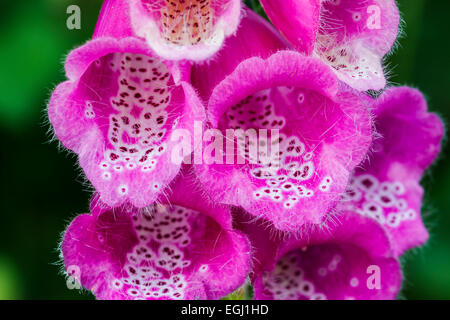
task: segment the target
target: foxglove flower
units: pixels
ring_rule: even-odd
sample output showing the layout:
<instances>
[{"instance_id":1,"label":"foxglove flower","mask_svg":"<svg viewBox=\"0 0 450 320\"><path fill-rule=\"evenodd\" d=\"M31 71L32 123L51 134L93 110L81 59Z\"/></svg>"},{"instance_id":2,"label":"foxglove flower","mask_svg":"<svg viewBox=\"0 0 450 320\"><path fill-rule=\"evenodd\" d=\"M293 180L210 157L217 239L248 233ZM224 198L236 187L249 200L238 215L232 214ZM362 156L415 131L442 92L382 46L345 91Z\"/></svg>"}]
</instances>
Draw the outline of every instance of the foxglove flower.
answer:
<instances>
[{"instance_id":1,"label":"foxglove flower","mask_svg":"<svg viewBox=\"0 0 450 320\"><path fill-rule=\"evenodd\" d=\"M425 243L428 238L428 233L421 218L421 211L423 190L419 183L423 173L432 163L440 152L440 144L443 136L444 128L441 120L435 114L427 112L427 104L421 93L417 90L405 87L388 89L374 104L376 116L377 129L381 137L375 141L374 150L371 157L354 174L343 200L339 205L339 209L345 212L354 212L374 219L384 226L391 238L394 253L399 256L406 250Z\"/></svg>"},{"instance_id":2,"label":"foxglove flower","mask_svg":"<svg viewBox=\"0 0 450 320\"><path fill-rule=\"evenodd\" d=\"M236 206L241 206L251 214L271 221L279 230L295 232L306 222L319 223L323 216L345 190L351 171L364 157L371 142L371 123L368 109L355 93L340 90L337 78L327 65L314 58L305 57L293 51L280 51L265 59L253 57L241 61L238 52L246 49L237 47L248 38L245 32L248 28L240 28L235 39L228 40L225 48L214 62L209 65L210 71L204 66L195 69L192 75L200 77L199 68L203 75L203 81L193 82L203 95L212 90L208 104L208 113L212 128L218 128L222 137L215 138L233 142L235 136L228 136L227 129L242 130L274 130L274 135L265 141L261 133L256 144L237 134L237 146L230 148L224 144L225 153L220 154L220 150L215 150L212 162L208 157L211 144L205 147L203 158L209 160L195 166L196 172L205 189L210 192L215 201ZM227 64L239 64L229 75L222 71L232 69ZM217 82L221 71L223 80L211 89L209 84ZM268 144L277 145L279 149L273 152L268 150ZM262 32L268 28L265 24L255 24ZM254 158L249 151L256 147L258 155ZM277 42L273 40L267 51L271 51ZM236 55L233 61L228 62L231 55ZM239 161L238 153L246 161ZM211 72L211 82L207 78ZM244 17L243 24L248 22Z\"/></svg>"},{"instance_id":3,"label":"foxglove flower","mask_svg":"<svg viewBox=\"0 0 450 320\"><path fill-rule=\"evenodd\" d=\"M267 14L273 23L294 46L303 53L316 55L333 68L339 78L354 88L363 91L371 89L379 90L385 87L386 83L382 63L383 57L391 50L399 32L399 13L394 0L286 0L282 1L274 0L260 0Z\"/></svg>"},{"instance_id":4,"label":"foxglove flower","mask_svg":"<svg viewBox=\"0 0 450 320\"><path fill-rule=\"evenodd\" d=\"M169 60L184 60L201 61L212 57L222 46L225 39L236 31L239 24L241 12L241 0L127 0L130 4L130 16L133 29L138 36L145 38L148 44L159 56Z\"/></svg>"},{"instance_id":5,"label":"foxglove flower","mask_svg":"<svg viewBox=\"0 0 450 320\"><path fill-rule=\"evenodd\" d=\"M402 278L400 266L397 260L392 253L388 236L380 225L371 219L355 214L349 214L341 217L336 223L325 226L313 226L306 232L299 237L293 237L286 239L270 234L270 230L260 224L249 222L248 217L239 212L239 227L246 232L251 240L253 248L254 263L252 281L254 285L254 295L256 300L335 300L354 299L359 300L394 299L400 290Z\"/></svg>"},{"instance_id":6,"label":"foxglove flower","mask_svg":"<svg viewBox=\"0 0 450 320\"><path fill-rule=\"evenodd\" d=\"M167 184L176 176L180 169L180 164L172 161L171 152L176 142L171 141L171 131L181 129L193 132L195 121L204 121L204 108L189 82L190 66L186 64L178 64L159 59L145 42L134 35L129 20L126 1L106 1L97 26L93 40L70 53L65 66L68 80L57 87L51 98L48 111L55 134L64 146L78 155L80 165L105 203L111 206L115 206L128 202L137 207L144 207L152 203Z\"/></svg>"},{"instance_id":7,"label":"foxglove flower","mask_svg":"<svg viewBox=\"0 0 450 320\"><path fill-rule=\"evenodd\" d=\"M223 297L239 287L245 282L250 266L249 242L242 233L232 230L230 210L207 204L192 182L186 177L176 183L168 200L163 200L143 210L139 210L130 206L113 209L104 206L94 199L92 203L92 214L79 215L66 230L61 247L65 266L70 275L75 269L79 275L78 279L85 288L92 291L98 299L165 299L215 299Z\"/></svg>"}]
</instances>

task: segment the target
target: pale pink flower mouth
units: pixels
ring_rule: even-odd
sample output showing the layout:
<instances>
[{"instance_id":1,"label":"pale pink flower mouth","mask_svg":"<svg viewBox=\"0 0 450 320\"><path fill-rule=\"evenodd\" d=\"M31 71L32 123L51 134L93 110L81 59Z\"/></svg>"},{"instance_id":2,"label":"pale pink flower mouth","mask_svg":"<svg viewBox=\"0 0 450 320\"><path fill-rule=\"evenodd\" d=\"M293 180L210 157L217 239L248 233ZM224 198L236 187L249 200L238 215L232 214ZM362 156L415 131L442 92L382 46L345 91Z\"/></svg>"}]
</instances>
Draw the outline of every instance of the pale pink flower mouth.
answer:
<instances>
[{"instance_id":1,"label":"pale pink flower mouth","mask_svg":"<svg viewBox=\"0 0 450 320\"><path fill-rule=\"evenodd\" d=\"M384 57L392 48L397 37L399 29L400 16L394 0L287 0L282 2L275 0L260 0L266 12L274 24L289 41L300 51L320 57L326 63L335 71L340 80L345 82L357 90L365 91L370 89L379 90L385 87L386 83L382 62Z\"/></svg>"},{"instance_id":2,"label":"pale pink flower mouth","mask_svg":"<svg viewBox=\"0 0 450 320\"><path fill-rule=\"evenodd\" d=\"M325 226L309 226L302 235L287 238L282 236L270 234L270 230L262 223L249 223L249 216L241 212L236 212L236 219L239 226L249 237L253 246L253 272L251 277L255 292L255 299L260 300L377 300L395 299L401 287L402 274L399 263L393 254L389 238L385 231L378 223L367 217L363 217L354 213L339 217L339 222Z\"/></svg>"},{"instance_id":3,"label":"pale pink flower mouth","mask_svg":"<svg viewBox=\"0 0 450 320\"><path fill-rule=\"evenodd\" d=\"M239 24L241 11L241 0L130 0L130 13L132 26L137 35L146 39L149 46L159 55L165 59L201 61L212 57L221 47L226 37L234 33Z\"/></svg>"}]
</instances>

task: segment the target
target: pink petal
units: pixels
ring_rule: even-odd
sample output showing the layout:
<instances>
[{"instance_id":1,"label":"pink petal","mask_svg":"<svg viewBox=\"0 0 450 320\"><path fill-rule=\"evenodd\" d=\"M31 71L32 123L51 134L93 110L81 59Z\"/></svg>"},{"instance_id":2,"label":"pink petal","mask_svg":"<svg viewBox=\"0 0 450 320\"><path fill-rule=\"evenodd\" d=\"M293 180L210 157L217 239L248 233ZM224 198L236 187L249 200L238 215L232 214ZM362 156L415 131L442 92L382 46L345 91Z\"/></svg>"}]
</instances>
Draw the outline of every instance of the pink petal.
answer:
<instances>
[{"instance_id":1,"label":"pink petal","mask_svg":"<svg viewBox=\"0 0 450 320\"><path fill-rule=\"evenodd\" d=\"M99 208L99 203L94 200L93 215L86 214L78 216L67 229L62 244L62 252L66 269L69 273L74 270L78 271L78 279L85 288L92 291L98 299L218 299L232 292L243 284L249 271L250 263L249 246L247 238L239 232L232 230L230 211L204 203L201 194L194 191L195 187L189 180L183 179L174 186L174 190L168 201L162 201L143 210L132 208Z\"/></svg>"},{"instance_id":2,"label":"pink petal","mask_svg":"<svg viewBox=\"0 0 450 320\"><path fill-rule=\"evenodd\" d=\"M126 37L137 36L132 28L130 14L130 0L104 0L94 33L93 38L104 37L112 37L120 39Z\"/></svg>"}]
</instances>

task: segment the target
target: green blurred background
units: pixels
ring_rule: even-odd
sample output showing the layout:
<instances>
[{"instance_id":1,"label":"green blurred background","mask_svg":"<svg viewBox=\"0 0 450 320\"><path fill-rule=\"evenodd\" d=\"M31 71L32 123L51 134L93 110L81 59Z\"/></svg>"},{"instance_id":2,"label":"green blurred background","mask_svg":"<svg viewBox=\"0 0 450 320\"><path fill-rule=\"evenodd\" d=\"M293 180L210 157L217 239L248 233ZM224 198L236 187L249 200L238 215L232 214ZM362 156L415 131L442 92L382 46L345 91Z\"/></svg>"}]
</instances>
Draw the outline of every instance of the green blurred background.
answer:
<instances>
[{"instance_id":1,"label":"green blurred background","mask_svg":"<svg viewBox=\"0 0 450 320\"><path fill-rule=\"evenodd\" d=\"M78 213L87 212L89 195L78 170L74 170L76 159L67 153L58 151L56 142L50 143L45 113L46 103L53 88L64 79L62 62L66 54L72 49L88 40L92 33L102 0L50 0L2 1L0 5L0 139L1 186L0 219L0 299L93 299L89 293L67 289L64 277L60 273L58 246L61 233L70 220ZM398 0L405 21L404 36L400 39L398 50L389 58L393 84L404 84L420 88L428 98L430 109L440 114L445 119L450 119L450 45L448 40L450 0ZM450 163L446 147L438 162L423 180L426 191L424 212L427 225L431 233L431 239L425 247L408 253L403 259L405 279L402 297L408 299L450 299L450 181ZM71 4L79 5L82 11L82 29L70 31L66 27L66 8Z\"/></svg>"}]
</instances>

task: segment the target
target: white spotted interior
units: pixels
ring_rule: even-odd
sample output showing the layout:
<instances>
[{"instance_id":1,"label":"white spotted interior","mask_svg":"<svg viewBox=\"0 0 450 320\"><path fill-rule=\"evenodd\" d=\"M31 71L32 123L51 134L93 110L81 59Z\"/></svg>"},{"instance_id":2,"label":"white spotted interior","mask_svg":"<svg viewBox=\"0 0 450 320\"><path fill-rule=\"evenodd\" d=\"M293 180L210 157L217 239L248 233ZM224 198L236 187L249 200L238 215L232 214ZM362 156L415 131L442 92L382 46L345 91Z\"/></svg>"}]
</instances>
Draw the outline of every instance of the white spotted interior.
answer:
<instances>
[{"instance_id":1,"label":"white spotted interior","mask_svg":"<svg viewBox=\"0 0 450 320\"><path fill-rule=\"evenodd\" d=\"M364 174L352 178L346 192L340 205L340 209L355 211L363 216L367 216L378 221L381 225L385 225L391 228L396 228L401 226L402 222L415 220L418 216L416 211L408 207L407 201L404 197L406 191L404 185L400 182L392 182L386 181L381 183L374 175Z\"/></svg>"}]
</instances>

